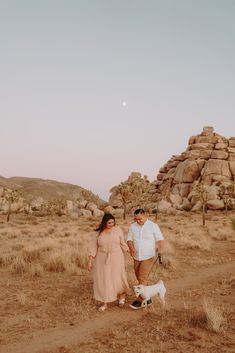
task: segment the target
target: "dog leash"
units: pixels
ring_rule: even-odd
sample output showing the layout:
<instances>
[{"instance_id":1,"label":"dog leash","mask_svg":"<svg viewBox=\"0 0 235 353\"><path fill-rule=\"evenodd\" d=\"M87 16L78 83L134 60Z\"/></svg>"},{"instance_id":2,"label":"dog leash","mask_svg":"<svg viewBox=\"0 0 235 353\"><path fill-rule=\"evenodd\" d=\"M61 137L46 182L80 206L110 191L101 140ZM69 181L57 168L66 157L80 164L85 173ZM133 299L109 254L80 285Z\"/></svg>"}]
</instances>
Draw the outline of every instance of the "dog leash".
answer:
<instances>
[{"instance_id":1,"label":"dog leash","mask_svg":"<svg viewBox=\"0 0 235 353\"><path fill-rule=\"evenodd\" d=\"M155 261L154 261L152 266L150 270L148 275L148 279L149 279L150 273L151 273L154 266L157 265L158 262L160 266L161 265L163 264L162 259L162 258L161 254L157 251L156 252L156 256L155 254L156 258Z\"/></svg>"}]
</instances>

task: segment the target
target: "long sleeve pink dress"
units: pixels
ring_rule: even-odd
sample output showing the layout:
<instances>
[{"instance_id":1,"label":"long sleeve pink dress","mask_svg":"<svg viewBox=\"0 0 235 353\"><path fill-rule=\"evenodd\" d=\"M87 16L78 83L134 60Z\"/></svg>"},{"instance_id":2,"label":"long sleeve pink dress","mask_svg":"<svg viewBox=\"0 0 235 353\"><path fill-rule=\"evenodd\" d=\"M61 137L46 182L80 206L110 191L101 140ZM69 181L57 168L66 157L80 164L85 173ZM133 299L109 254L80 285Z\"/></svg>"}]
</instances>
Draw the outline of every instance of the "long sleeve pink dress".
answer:
<instances>
[{"instance_id":1,"label":"long sleeve pink dress","mask_svg":"<svg viewBox=\"0 0 235 353\"><path fill-rule=\"evenodd\" d=\"M123 252L127 251L128 247L125 242L123 232L119 226L115 226L109 231L104 231L99 234L96 234L92 240L89 247L89 255L94 257L93 275L94 285L93 283L94 294L94 298L99 301L107 303L117 300L120 294L126 293L130 290L126 276L124 258Z\"/></svg>"}]
</instances>

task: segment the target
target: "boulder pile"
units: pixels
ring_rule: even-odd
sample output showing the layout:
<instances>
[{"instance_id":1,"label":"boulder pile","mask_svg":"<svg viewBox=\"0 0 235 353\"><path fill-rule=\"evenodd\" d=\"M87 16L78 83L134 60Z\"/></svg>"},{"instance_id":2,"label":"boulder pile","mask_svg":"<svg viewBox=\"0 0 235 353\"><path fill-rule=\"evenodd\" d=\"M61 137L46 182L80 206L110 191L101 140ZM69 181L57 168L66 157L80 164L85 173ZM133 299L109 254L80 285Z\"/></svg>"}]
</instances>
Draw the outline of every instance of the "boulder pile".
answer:
<instances>
[{"instance_id":1,"label":"boulder pile","mask_svg":"<svg viewBox=\"0 0 235 353\"><path fill-rule=\"evenodd\" d=\"M226 138L214 132L213 127L204 127L202 132L198 135L190 137L186 151L178 155L173 155L160 169L155 181L150 184L147 193L142 201L142 205L150 211L157 207L161 211L170 213L179 210L195 211L200 209L202 205L196 188L199 183L203 184L206 194L206 206L210 209L225 209L224 199L221 195L221 186L225 187L229 185L234 188L235 174L235 137ZM109 202L115 206L115 200L118 200L117 189L113 188ZM230 203L235 204L235 193L231 198ZM119 202L116 206L121 207L119 198Z\"/></svg>"},{"instance_id":2,"label":"boulder pile","mask_svg":"<svg viewBox=\"0 0 235 353\"><path fill-rule=\"evenodd\" d=\"M71 200L61 199L47 200L42 197L37 197L29 201L20 196L19 190L13 190L8 188L0 187L0 213L5 215L15 213L22 213L33 214L37 216L56 215L67 215L74 219L81 217L103 217L104 211L98 208L98 206L93 202L85 200Z\"/></svg>"}]
</instances>

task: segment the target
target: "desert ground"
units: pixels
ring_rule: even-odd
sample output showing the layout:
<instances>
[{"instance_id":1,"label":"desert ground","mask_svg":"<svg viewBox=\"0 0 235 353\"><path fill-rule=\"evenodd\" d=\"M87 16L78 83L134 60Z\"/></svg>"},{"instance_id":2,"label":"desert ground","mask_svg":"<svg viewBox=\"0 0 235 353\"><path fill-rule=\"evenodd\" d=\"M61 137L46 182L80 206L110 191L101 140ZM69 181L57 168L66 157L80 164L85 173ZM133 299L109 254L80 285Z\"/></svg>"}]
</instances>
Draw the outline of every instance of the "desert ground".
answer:
<instances>
[{"instance_id":1,"label":"desert ground","mask_svg":"<svg viewBox=\"0 0 235 353\"><path fill-rule=\"evenodd\" d=\"M164 259L163 266L155 265L148 280L150 285L162 278L167 289L165 308L156 297L151 307L139 310L132 310L128 305L134 299L134 295L128 296L126 305L120 309L115 302L103 314L97 311L98 304L92 297L92 274L87 271L87 246L99 219L90 218L86 219L72 220L65 216L59 217L36 217L32 215L13 215L8 224L5 216L0 216L0 282L1 288L0 297L1 303L0 353L107 353L118 352L153 353L186 353L197 352L217 353L231 353L235 351L235 225L235 211L223 212L209 211L206 217L206 224L203 228L201 214L180 213L174 216L160 214L157 221L166 239ZM132 261L129 254L125 254L126 268L129 282L132 287L136 282L133 271ZM126 236L132 217L125 220L116 219Z\"/></svg>"}]
</instances>

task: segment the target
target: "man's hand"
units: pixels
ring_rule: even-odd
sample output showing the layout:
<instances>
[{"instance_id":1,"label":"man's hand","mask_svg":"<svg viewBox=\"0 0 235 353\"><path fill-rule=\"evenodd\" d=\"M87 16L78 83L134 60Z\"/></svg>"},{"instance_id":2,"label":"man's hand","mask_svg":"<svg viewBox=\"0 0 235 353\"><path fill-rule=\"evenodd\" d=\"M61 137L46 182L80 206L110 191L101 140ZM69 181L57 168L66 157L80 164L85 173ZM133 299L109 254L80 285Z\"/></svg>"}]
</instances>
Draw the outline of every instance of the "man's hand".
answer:
<instances>
[{"instance_id":1,"label":"man's hand","mask_svg":"<svg viewBox=\"0 0 235 353\"><path fill-rule=\"evenodd\" d=\"M130 251L130 254L133 258L136 254L136 251L134 247L134 245L132 241L128 240L127 243L128 246Z\"/></svg>"},{"instance_id":2,"label":"man's hand","mask_svg":"<svg viewBox=\"0 0 235 353\"><path fill-rule=\"evenodd\" d=\"M133 258L136 254L136 251L133 247L131 250L130 248L130 254Z\"/></svg>"}]
</instances>

